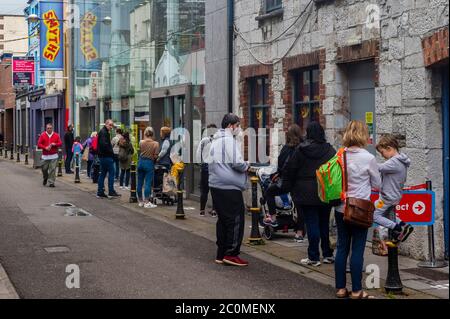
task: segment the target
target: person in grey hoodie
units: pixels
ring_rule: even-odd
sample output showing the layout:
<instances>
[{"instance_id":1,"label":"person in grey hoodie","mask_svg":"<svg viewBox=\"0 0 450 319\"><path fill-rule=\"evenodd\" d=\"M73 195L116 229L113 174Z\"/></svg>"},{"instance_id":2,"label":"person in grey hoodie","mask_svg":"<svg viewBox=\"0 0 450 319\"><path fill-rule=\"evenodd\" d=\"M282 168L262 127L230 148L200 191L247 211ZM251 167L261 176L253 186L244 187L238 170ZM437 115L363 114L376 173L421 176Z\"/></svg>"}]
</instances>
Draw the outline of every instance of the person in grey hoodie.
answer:
<instances>
[{"instance_id":1,"label":"person in grey hoodie","mask_svg":"<svg viewBox=\"0 0 450 319\"><path fill-rule=\"evenodd\" d=\"M240 132L240 121L239 117L233 114L226 114L222 121L222 129L215 134L211 145L209 158L207 159L209 170L209 185L211 192L218 219L216 226L217 244L218 248L215 262L219 264L227 264L237 266L247 266L248 262L239 257L241 244L243 239L245 216L245 208L243 196L243 192L247 187L247 172L249 165L243 159L241 152L241 145L239 141L236 137Z\"/></svg>"},{"instance_id":2,"label":"person in grey hoodie","mask_svg":"<svg viewBox=\"0 0 450 319\"><path fill-rule=\"evenodd\" d=\"M396 223L385 216L398 205L402 197L402 190L407 178L407 171L411 162L407 155L399 152L399 145L398 141L392 134L382 136L377 146L377 150L387 161L379 165L379 169L382 179L382 183L380 191L380 197L375 204L376 209L374 213L374 220L377 224L393 230L393 244L405 241L413 231L413 227L403 221Z\"/></svg>"}]
</instances>

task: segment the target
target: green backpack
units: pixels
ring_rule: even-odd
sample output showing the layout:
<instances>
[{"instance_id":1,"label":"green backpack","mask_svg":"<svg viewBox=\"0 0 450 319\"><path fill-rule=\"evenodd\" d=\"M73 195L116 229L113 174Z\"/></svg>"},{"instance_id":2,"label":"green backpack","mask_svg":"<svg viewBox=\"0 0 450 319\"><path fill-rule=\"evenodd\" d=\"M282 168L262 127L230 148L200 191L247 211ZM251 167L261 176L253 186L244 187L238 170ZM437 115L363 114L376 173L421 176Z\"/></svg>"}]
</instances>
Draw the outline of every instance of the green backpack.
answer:
<instances>
[{"instance_id":1,"label":"green backpack","mask_svg":"<svg viewBox=\"0 0 450 319\"><path fill-rule=\"evenodd\" d=\"M345 179L343 155L346 149L341 148L333 158L332 158L326 163L320 166L316 171L316 175L318 187L318 196L322 202L336 206L340 205L345 198L344 185Z\"/></svg>"}]
</instances>

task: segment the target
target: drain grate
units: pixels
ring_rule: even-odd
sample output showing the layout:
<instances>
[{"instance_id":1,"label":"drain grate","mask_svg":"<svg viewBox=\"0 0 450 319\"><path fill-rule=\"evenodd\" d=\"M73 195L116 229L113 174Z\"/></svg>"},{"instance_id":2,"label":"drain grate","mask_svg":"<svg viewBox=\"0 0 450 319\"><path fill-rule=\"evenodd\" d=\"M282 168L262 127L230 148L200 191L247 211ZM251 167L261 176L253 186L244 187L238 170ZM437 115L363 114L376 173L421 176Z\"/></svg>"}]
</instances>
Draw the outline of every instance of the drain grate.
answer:
<instances>
[{"instance_id":1,"label":"drain grate","mask_svg":"<svg viewBox=\"0 0 450 319\"><path fill-rule=\"evenodd\" d=\"M70 203L60 202L61 203L57 203L50 206L57 207L74 207L76 206Z\"/></svg>"},{"instance_id":2,"label":"drain grate","mask_svg":"<svg viewBox=\"0 0 450 319\"><path fill-rule=\"evenodd\" d=\"M79 208L68 208L67 207L65 216L72 217L88 217L92 216L92 214L83 209Z\"/></svg>"},{"instance_id":3,"label":"drain grate","mask_svg":"<svg viewBox=\"0 0 450 319\"><path fill-rule=\"evenodd\" d=\"M45 251L49 253L65 253L70 251L70 249L68 247L64 246L56 246L52 247L48 247L44 248Z\"/></svg>"}]
</instances>

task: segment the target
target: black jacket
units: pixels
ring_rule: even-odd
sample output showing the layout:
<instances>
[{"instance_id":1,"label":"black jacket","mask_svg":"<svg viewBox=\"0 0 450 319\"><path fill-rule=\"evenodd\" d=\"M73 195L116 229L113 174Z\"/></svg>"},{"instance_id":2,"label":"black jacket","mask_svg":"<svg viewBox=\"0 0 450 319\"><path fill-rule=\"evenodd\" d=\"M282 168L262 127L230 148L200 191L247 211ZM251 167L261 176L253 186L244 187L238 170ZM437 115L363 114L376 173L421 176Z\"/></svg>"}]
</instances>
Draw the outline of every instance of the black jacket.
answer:
<instances>
[{"instance_id":1,"label":"black jacket","mask_svg":"<svg viewBox=\"0 0 450 319\"><path fill-rule=\"evenodd\" d=\"M113 147L112 147L110 134L106 127L104 127L99 131L98 136L98 151L97 153L100 158L110 157L114 157Z\"/></svg>"},{"instance_id":2,"label":"black jacket","mask_svg":"<svg viewBox=\"0 0 450 319\"><path fill-rule=\"evenodd\" d=\"M66 154L70 153L72 152L72 148L74 141L74 136L73 131L67 131L64 136L64 143Z\"/></svg>"},{"instance_id":3,"label":"black jacket","mask_svg":"<svg viewBox=\"0 0 450 319\"><path fill-rule=\"evenodd\" d=\"M296 147L294 146L293 146L284 145L282 148L278 157L278 168L277 172L281 178L283 171L289 159L293 154L295 151Z\"/></svg>"},{"instance_id":4,"label":"black jacket","mask_svg":"<svg viewBox=\"0 0 450 319\"><path fill-rule=\"evenodd\" d=\"M321 205L325 205L320 200L318 196L318 188L316 178L316 170L323 164L332 158L336 153L335 149L328 143L318 143L307 140L307 141L299 145L290 159L285 168L283 175L283 184L285 188L289 189L294 200L299 205L312 206Z\"/></svg>"}]
</instances>

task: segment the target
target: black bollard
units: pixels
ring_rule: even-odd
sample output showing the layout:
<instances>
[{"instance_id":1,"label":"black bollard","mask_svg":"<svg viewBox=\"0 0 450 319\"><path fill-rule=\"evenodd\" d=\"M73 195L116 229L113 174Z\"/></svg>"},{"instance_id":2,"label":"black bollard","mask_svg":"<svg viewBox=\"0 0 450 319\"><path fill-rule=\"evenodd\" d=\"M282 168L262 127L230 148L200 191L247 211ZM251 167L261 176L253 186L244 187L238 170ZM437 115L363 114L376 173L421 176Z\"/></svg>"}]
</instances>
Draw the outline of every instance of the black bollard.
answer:
<instances>
[{"instance_id":1,"label":"black bollard","mask_svg":"<svg viewBox=\"0 0 450 319\"><path fill-rule=\"evenodd\" d=\"M60 149L58 149L58 170L57 175L58 177L62 177L63 176L62 171L62 150Z\"/></svg>"},{"instance_id":2,"label":"black bollard","mask_svg":"<svg viewBox=\"0 0 450 319\"><path fill-rule=\"evenodd\" d=\"M20 162L20 145L17 145L16 151L17 159L16 157L16 162Z\"/></svg>"},{"instance_id":3,"label":"black bollard","mask_svg":"<svg viewBox=\"0 0 450 319\"><path fill-rule=\"evenodd\" d=\"M129 202L132 203L137 203L138 201L136 193L136 164L133 162L132 161L130 172L131 184L130 193L130 197Z\"/></svg>"},{"instance_id":4,"label":"black bollard","mask_svg":"<svg viewBox=\"0 0 450 319\"><path fill-rule=\"evenodd\" d=\"M181 186L182 185L183 169L180 169L178 173L180 173L178 175L179 181L178 179L177 200L177 209L175 217L177 219L185 219L184 204L183 200L183 196L184 192Z\"/></svg>"},{"instance_id":5,"label":"black bollard","mask_svg":"<svg viewBox=\"0 0 450 319\"><path fill-rule=\"evenodd\" d=\"M75 162L76 160L75 167L75 183L79 183L81 182L80 179L80 167L79 158L79 154L77 153L75 157Z\"/></svg>"},{"instance_id":6,"label":"black bollard","mask_svg":"<svg viewBox=\"0 0 450 319\"><path fill-rule=\"evenodd\" d=\"M264 244L264 240L261 237L261 235L259 229L259 221L260 209L258 205L257 195L257 191L258 177L254 176L253 175L250 179L252 188L252 206L250 210L252 214L252 227L250 236L248 240L249 240L249 244L256 245L260 245Z\"/></svg>"},{"instance_id":7,"label":"black bollard","mask_svg":"<svg viewBox=\"0 0 450 319\"><path fill-rule=\"evenodd\" d=\"M14 145L12 142L11 145L10 152L11 152L10 156L10 160L14 160Z\"/></svg>"},{"instance_id":8,"label":"black bollard","mask_svg":"<svg viewBox=\"0 0 450 319\"><path fill-rule=\"evenodd\" d=\"M4 158L7 159L8 159L8 154L7 143L5 140L4 147Z\"/></svg>"},{"instance_id":9,"label":"black bollard","mask_svg":"<svg viewBox=\"0 0 450 319\"><path fill-rule=\"evenodd\" d=\"M3 142L0 142L0 157L3 156Z\"/></svg>"},{"instance_id":10,"label":"black bollard","mask_svg":"<svg viewBox=\"0 0 450 319\"><path fill-rule=\"evenodd\" d=\"M388 272L384 287L387 293L396 293L398 294L402 293L403 287L400 276L399 272L398 261L398 247L394 247L388 246ZM395 210L393 207L389 212L389 219L396 221L396 216ZM393 237L392 230L389 230L389 238L392 242Z\"/></svg>"},{"instance_id":11,"label":"black bollard","mask_svg":"<svg viewBox=\"0 0 450 319\"><path fill-rule=\"evenodd\" d=\"M25 153L25 160L24 164L27 165L29 165L28 159L29 157L29 151L28 153L29 148L27 144L25 147L26 148Z\"/></svg>"}]
</instances>

